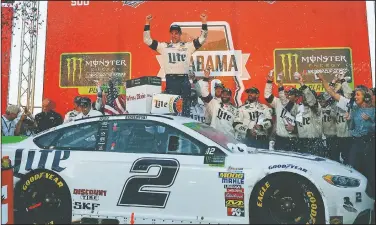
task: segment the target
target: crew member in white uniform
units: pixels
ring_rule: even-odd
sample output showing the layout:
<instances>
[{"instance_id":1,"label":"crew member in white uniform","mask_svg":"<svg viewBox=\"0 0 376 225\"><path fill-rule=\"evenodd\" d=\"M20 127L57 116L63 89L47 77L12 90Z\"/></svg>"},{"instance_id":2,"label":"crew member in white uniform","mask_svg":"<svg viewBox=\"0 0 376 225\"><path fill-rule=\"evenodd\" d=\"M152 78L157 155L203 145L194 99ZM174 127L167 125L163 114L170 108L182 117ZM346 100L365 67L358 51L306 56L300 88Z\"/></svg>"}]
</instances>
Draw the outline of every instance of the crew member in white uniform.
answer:
<instances>
[{"instance_id":1,"label":"crew member in white uniform","mask_svg":"<svg viewBox=\"0 0 376 225\"><path fill-rule=\"evenodd\" d=\"M182 42L181 39L182 31L179 25L172 25L170 28L171 40L169 43L165 42L159 42L151 38L150 31L150 23L153 17L149 14L146 18L146 23L144 28L143 39L145 44L163 56L163 64L166 76L166 88L165 93L170 94L181 95L183 99L183 116L190 117L190 98L191 86L188 77L191 58L192 54L203 45L207 37L208 31L206 14L201 14L202 26L201 36L189 42Z\"/></svg>"},{"instance_id":2,"label":"crew member in white uniform","mask_svg":"<svg viewBox=\"0 0 376 225\"><path fill-rule=\"evenodd\" d=\"M259 95L260 93L258 89L254 87L244 90L248 94L248 98L245 104L239 107L239 116L235 118L233 126L235 130L237 139L245 142L249 146L253 147L258 148L268 149L269 143L269 132L272 125L272 113L271 108L263 104L259 103Z\"/></svg>"},{"instance_id":3,"label":"crew member in white uniform","mask_svg":"<svg viewBox=\"0 0 376 225\"><path fill-rule=\"evenodd\" d=\"M209 87L207 79L203 79L198 81L196 85L199 85L200 92L199 95L203 101L208 103L207 110L210 110L211 114L210 120L205 122L217 130L220 130L226 134L235 137L235 131L233 127L234 119L239 116L238 110L230 101L232 94L231 90L227 88L223 88L221 96L221 102L215 100L209 92Z\"/></svg>"},{"instance_id":4,"label":"crew member in white uniform","mask_svg":"<svg viewBox=\"0 0 376 225\"><path fill-rule=\"evenodd\" d=\"M78 119L92 117L98 116L102 116L103 115L101 112L92 109L91 101L90 99L86 97L83 97L80 99L79 106L81 108L81 112L74 118L75 120Z\"/></svg>"},{"instance_id":5,"label":"crew member in white uniform","mask_svg":"<svg viewBox=\"0 0 376 225\"><path fill-rule=\"evenodd\" d=\"M76 96L74 99L74 109L70 111L66 114L64 118L64 122L62 123L66 123L74 120L77 115L81 112L81 110L79 106L80 101L81 97L82 96Z\"/></svg>"}]
</instances>

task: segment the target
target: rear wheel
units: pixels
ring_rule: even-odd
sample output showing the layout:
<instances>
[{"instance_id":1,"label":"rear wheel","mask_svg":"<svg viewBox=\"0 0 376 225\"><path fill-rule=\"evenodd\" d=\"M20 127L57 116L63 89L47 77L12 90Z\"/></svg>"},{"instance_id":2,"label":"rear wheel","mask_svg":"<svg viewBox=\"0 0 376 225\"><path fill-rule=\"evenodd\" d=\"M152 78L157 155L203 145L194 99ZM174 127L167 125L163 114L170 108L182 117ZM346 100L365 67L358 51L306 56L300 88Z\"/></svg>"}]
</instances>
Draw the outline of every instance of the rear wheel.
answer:
<instances>
[{"instance_id":1,"label":"rear wheel","mask_svg":"<svg viewBox=\"0 0 376 225\"><path fill-rule=\"evenodd\" d=\"M61 178L59 175L53 172L45 170L35 170L25 175L17 184L15 188L14 202L15 214L15 223L28 224L60 224L62 223L67 224L72 222L72 206L70 193L66 183Z\"/></svg>"},{"instance_id":2,"label":"rear wheel","mask_svg":"<svg viewBox=\"0 0 376 225\"><path fill-rule=\"evenodd\" d=\"M280 173L265 178L256 186L250 200L250 210L249 212L251 224L325 224L325 216L324 205L320 194L314 186L307 180L296 175Z\"/></svg>"}]
</instances>

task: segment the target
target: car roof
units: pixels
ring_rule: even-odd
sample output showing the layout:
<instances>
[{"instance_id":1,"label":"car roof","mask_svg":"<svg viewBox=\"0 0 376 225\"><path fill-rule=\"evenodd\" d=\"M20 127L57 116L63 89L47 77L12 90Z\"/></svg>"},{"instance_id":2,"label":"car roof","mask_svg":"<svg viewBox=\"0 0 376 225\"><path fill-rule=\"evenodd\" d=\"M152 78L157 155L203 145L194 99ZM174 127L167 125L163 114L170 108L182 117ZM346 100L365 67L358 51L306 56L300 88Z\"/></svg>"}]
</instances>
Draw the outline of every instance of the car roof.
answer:
<instances>
[{"instance_id":1,"label":"car roof","mask_svg":"<svg viewBox=\"0 0 376 225\"><path fill-rule=\"evenodd\" d=\"M91 117L74 120L75 121L95 121L97 117L98 118L109 119L107 120L122 119L128 120L142 119L159 121L168 122L165 120L170 120L174 122L175 123L181 124L193 122L199 122L197 121L187 117L177 116L166 114L121 114L119 115L107 115Z\"/></svg>"}]
</instances>

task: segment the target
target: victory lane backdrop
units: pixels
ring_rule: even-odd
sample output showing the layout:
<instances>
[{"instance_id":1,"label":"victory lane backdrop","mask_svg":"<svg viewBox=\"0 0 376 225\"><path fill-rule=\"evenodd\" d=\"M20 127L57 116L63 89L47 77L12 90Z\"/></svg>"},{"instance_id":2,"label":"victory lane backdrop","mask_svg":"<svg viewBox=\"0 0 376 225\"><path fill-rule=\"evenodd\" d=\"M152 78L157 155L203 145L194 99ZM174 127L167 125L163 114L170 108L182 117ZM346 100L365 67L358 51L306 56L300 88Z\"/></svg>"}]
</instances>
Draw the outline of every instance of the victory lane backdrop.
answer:
<instances>
[{"instance_id":1,"label":"victory lane backdrop","mask_svg":"<svg viewBox=\"0 0 376 225\"><path fill-rule=\"evenodd\" d=\"M134 7L126 5L119 1L86 1L87 5L77 5L75 1L50 1L48 5L48 13L44 96L56 100L65 99L55 107L57 112L64 113L72 108L72 99L79 94L78 88L59 88L60 55L64 53L95 52L129 52L132 59L130 77L137 78L144 76L157 76L160 69L160 65L157 59L157 53L143 43L143 30L146 15L152 14L151 31L152 38L161 42L170 41L169 30L170 25L175 22L200 22L200 13L205 12L208 16L208 22L217 21L224 21L229 24L234 48L250 55L244 66L250 75L249 80L243 80L244 87L257 86L263 93L266 76L274 66L274 53L276 49L317 48L350 48L353 66L354 85L365 84L369 86L371 82L370 59L365 2L275 2L271 4L264 1L240 2L216 2L208 1L191 3L182 1L178 2L163 1L153 2L145 2ZM224 78L218 77L224 84L235 92L237 86L233 78L228 77ZM243 102L247 96L243 92L242 98ZM95 94L89 97L95 100Z\"/></svg>"}]
</instances>

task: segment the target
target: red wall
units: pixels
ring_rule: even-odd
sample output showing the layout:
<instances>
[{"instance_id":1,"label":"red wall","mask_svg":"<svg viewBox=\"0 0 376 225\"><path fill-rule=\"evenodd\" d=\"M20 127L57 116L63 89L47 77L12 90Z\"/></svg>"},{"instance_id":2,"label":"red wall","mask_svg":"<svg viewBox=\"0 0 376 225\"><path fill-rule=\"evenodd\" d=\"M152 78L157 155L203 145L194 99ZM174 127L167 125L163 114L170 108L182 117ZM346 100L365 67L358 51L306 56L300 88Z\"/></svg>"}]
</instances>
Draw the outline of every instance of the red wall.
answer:
<instances>
[{"instance_id":1,"label":"red wall","mask_svg":"<svg viewBox=\"0 0 376 225\"><path fill-rule=\"evenodd\" d=\"M58 102L56 110L61 113L67 112L72 106L73 97L78 94L77 89L59 89L59 77L60 55L64 53L85 52L132 52L132 67L131 74L132 78L148 75L157 75L160 67L156 59L156 53L148 48L143 42L142 34L146 15L153 14L154 18L151 27L152 37L161 41L169 41L169 27L172 22L195 21L200 21L199 16L204 10L208 15L208 21L225 21L230 24L235 50L242 50L242 52L251 54L246 67L251 76L250 80L244 81L245 87L256 86L263 92L265 81L265 76L273 66L273 51L277 48L309 48L332 47L350 47L352 50L355 84L362 84L371 85L370 59L365 2L350 2L297 1L289 2L283 1L270 4L263 1L241 2L215 2L211 1L193 2L185 1L175 2L170 1L162 2L146 2L135 8L124 6L119 2L90 1L89 6L71 6L71 1L48 1L47 42L46 51L44 96L52 99ZM233 89L235 84L227 84Z\"/></svg>"},{"instance_id":2,"label":"red wall","mask_svg":"<svg viewBox=\"0 0 376 225\"><path fill-rule=\"evenodd\" d=\"M7 106L8 92L9 71L10 61L10 52L11 46L12 30L11 19L13 12L13 8L7 7L1 7L1 20L2 18L1 25L2 23L1 30L1 113L4 114Z\"/></svg>"}]
</instances>

